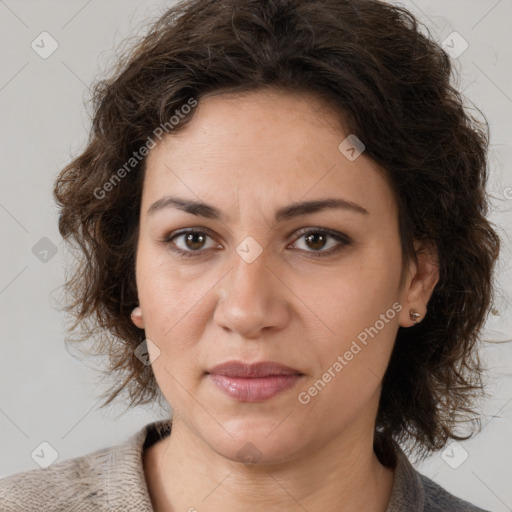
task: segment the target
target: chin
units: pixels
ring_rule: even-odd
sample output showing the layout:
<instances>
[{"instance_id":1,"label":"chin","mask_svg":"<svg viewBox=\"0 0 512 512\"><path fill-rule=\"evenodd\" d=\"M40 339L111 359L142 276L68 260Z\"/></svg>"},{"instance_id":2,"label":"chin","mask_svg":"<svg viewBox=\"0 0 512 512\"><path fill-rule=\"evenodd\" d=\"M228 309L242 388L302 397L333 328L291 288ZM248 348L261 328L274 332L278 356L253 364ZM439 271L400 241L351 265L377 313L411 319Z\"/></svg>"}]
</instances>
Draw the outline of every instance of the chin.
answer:
<instances>
[{"instance_id":1,"label":"chin","mask_svg":"<svg viewBox=\"0 0 512 512\"><path fill-rule=\"evenodd\" d=\"M235 462L241 462L248 465L275 464L286 462L293 459L300 449L304 439L303 430L296 426L292 431L286 421L282 421L286 414L278 420L244 418L222 423L224 428L208 429L203 439L220 455Z\"/></svg>"}]
</instances>

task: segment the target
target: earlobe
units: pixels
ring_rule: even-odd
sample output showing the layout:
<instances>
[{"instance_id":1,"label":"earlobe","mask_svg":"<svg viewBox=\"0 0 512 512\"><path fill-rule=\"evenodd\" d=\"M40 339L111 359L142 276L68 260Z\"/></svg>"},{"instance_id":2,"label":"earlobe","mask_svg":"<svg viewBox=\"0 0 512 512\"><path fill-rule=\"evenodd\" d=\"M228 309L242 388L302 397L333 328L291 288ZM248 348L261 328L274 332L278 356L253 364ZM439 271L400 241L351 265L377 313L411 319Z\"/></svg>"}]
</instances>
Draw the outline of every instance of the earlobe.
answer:
<instances>
[{"instance_id":1,"label":"earlobe","mask_svg":"<svg viewBox=\"0 0 512 512\"><path fill-rule=\"evenodd\" d=\"M436 285L439 280L439 269L437 249L434 245L426 245L419 242L415 242L416 257L416 261L413 266L413 274L407 289L403 291L406 296L403 313L400 323L401 327L410 327L416 324L427 316L427 306Z\"/></svg>"},{"instance_id":2,"label":"earlobe","mask_svg":"<svg viewBox=\"0 0 512 512\"><path fill-rule=\"evenodd\" d=\"M139 329L144 329L144 322L142 312L142 311L139 305L132 311L131 316L132 321Z\"/></svg>"}]
</instances>

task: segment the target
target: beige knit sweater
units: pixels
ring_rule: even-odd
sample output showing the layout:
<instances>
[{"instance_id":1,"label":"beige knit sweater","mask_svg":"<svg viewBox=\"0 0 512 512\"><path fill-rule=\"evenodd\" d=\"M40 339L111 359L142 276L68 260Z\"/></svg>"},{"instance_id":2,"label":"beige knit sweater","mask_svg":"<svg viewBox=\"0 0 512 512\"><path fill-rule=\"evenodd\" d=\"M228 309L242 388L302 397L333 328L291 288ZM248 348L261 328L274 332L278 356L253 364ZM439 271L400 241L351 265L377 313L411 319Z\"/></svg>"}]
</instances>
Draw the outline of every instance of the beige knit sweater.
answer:
<instances>
[{"instance_id":1,"label":"beige knit sweater","mask_svg":"<svg viewBox=\"0 0 512 512\"><path fill-rule=\"evenodd\" d=\"M145 449L171 433L171 420L164 420L149 424L128 439L124 444L96 451L84 456L58 462L45 469L37 469L16 474L0 480L0 512L68 512L116 511L131 512L153 512L144 474L142 454ZM401 449L397 447L397 462L391 497L386 512L486 512L455 497L414 469Z\"/></svg>"}]
</instances>

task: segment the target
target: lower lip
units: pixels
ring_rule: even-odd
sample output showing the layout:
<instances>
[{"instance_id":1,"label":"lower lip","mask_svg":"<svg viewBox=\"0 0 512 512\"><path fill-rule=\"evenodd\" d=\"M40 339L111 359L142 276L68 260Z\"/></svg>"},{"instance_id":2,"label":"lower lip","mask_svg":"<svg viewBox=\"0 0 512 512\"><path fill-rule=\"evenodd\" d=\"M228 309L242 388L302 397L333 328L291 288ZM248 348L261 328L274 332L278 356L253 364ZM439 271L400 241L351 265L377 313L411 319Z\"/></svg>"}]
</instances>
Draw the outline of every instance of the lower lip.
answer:
<instances>
[{"instance_id":1,"label":"lower lip","mask_svg":"<svg viewBox=\"0 0 512 512\"><path fill-rule=\"evenodd\" d=\"M243 378L231 377L215 374L209 374L209 376L216 385L229 396L241 402L259 402L267 400L292 387L301 379L302 375L295 374L293 375L276 375L258 378Z\"/></svg>"}]
</instances>

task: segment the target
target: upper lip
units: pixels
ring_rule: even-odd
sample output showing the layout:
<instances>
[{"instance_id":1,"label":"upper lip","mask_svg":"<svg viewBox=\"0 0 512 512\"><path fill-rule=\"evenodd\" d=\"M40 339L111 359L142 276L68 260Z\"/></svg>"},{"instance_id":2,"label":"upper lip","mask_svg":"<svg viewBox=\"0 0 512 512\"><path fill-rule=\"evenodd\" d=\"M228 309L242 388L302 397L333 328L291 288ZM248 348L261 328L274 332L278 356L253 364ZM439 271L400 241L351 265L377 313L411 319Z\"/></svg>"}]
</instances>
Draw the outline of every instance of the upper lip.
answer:
<instances>
[{"instance_id":1,"label":"upper lip","mask_svg":"<svg viewBox=\"0 0 512 512\"><path fill-rule=\"evenodd\" d=\"M239 361L229 361L216 366L207 372L208 373L231 377L254 378L281 375L303 375L300 371L276 362L266 361L258 362L250 364Z\"/></svg>"}]
</instances>

